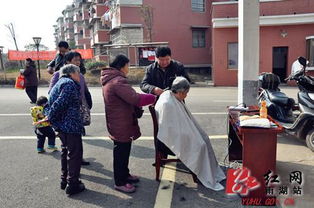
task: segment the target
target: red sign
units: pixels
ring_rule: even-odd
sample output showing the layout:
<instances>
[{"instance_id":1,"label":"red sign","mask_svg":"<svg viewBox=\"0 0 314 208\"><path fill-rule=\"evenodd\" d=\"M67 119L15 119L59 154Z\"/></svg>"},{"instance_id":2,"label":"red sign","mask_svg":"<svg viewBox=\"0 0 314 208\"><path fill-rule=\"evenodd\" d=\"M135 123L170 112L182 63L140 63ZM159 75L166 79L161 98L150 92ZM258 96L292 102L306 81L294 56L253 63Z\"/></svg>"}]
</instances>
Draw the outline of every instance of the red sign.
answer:
<instances>
[{"instance_id":1,"label":"red sign","mask_svg":"<svg viewBox=\"0 0 314 208\"><path fill-rule=\"evenodd\" d=\"M249 191L249 190L253 190L259 187L260 187L260 183L257 181L255 177L251 176L250 170L244 167L243 168L233 169L228 169L227 175L226 194L230 194L230 195L239 193L242 197L248 195Z\"/></svg>"},{"instance_id":2,"label":"red sign","mask_svg":"<svg viewBox=\"0 0 314 208\"><path fill-rule=\"evenodd\" d=\"M40 52L34 51L21 51L9 50L8 53L8 59L12 61L23 60L30 58L33 60L53 60L55 57L57 53L57 51L38 51ZM82 56L83 59L92 59L93 57L93 50L91 49L77 49L73 51L79 52Z\"/></svg>"}]
</instances>

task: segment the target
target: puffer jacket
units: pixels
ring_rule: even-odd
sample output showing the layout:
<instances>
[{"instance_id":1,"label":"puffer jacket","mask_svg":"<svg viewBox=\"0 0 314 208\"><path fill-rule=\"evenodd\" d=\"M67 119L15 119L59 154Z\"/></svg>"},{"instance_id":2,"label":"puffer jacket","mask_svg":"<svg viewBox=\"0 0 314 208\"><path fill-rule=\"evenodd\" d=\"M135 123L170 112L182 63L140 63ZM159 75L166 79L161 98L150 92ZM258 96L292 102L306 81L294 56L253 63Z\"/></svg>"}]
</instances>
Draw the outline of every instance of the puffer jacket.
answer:
<instances>
[{"instance_id":1,"label":"puffer jacket","mask_svg":"<svg viewBox=\"0 0 314 208\"><path fill-rule=\"evenodd\" d=\"M134 106L138 105L140 101L140 96L131 86L128 82L127 79L123 73L116 69L110 68L106 68L101 71L101 81L105 106L106 119L108 132L111 139L120 142L129 142L136 139L141 136L140 129L138 125L138 121L134 111Z\"/></svg>"},{"instance_id":2,"label":"puffer jacket","mask_svg":"<svg viewBox=\"0 0 314 208\"><path fill-rule=\"evenodd\" d=\"M22 74L24 75L25 79L25 87L39 86L38 85L38 81L36 68L35 64L29 64L31 65L27 65L23 73Z\"/></svg>"},{"instance_id":3,"label":"puffer jacket","mask_svg":"<svg viewBox=\"0 0 314 208\"><path fill-rule=\"evenodd\" d=\"M45 113L48 117L48 119L54 128L58 131L65 133L82 134L83 126L80 111L80 84L70 78L62 77L58 81L55 85L50 91L47 110L46 109Z\"/></svg>"}]
</instances>

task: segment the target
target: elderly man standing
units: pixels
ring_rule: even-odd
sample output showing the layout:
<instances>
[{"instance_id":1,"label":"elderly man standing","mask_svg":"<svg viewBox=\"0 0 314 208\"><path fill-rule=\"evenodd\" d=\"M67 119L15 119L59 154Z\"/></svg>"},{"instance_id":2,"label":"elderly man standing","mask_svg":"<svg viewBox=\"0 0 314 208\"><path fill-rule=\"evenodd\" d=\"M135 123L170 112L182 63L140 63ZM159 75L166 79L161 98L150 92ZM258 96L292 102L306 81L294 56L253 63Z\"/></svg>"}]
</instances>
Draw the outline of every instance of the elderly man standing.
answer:
<instances>
[{"instance_id":1,"label":"elderly man standing","mask_svg":"<svg viewBox=\"0 0 314 208\"><path fill-rule=\"evenodd\" d=\"M60 69L60 78L53 88L51 89L48 104L49 106L47 116L53 127L59 134L62 149L61 158L61 189L66 189L66 194L70 195L82 192L85 188L84 184L79 180L82 158L82 132L83 126L80 111L80 68L72 64L68 64Z\"/></svg>"},{"instance_id":2,"label":"elderly man standing","mask_svg":"<svg viewBox=\"0 0 314 208\"><path fill-rule=\"evenodd\" d=\"M174 154L193 172L204 186L213 190L218 191L225 189L219 182L225 179L225 175L217 161L209 139L206 133L202 129L190 112L183 101L186 97L189 91L190 86L188 81L183 77L177 77L174 81L172 85L171 91L169 90L162 93L157 102L155 108L157 115L159 128L157 137L168 147L169 147Z\"/></svg>"},{"instance_id":3,"label":"elderly man standing","mask_svg":"<svg viewBox=\"0 0 314 208\"><path fill-rule=\"evenodd\" d=\"M182 64L176 61L171 58L171 49L168 47L160 47L156 49L156 55L157 61L147 67L145 75L140 85L141 90L146 93L150 93L158 96L162 94L166 88L170 88L173 81L177 76L181 76L185 77L189 81L190 81L189 77Z\"/></svg>"}]
</instances>

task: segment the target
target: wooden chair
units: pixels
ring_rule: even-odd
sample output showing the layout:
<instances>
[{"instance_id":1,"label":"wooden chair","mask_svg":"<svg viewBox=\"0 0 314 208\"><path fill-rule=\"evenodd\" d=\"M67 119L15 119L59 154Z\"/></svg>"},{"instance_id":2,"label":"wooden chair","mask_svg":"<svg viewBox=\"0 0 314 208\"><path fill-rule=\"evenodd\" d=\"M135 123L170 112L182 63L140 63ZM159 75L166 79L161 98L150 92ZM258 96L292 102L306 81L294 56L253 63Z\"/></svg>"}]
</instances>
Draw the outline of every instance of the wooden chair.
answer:
<instances>
[{"instance_id":1,"label":"wooden chair","mask_svg":"<svg viewBox=\"0 0 314 208\"><path fill-rule=\"evenodd\" d=\"M154 106L149 106L149 110L151 114L153 123L154 135L155 156L155 165L156 177L156 181L159 181L160 175L160 168L163 163L164 166L164 164L172 162L182 162L178 159L169 159L165 158L163 153L162 152L158 150L157 140L158 128L158 122L155 109ZM190 171L191 175L192 173L193 180L196 184L198 181L198 180L196 176L193 172Z\"/></svg>"}]
</instances>

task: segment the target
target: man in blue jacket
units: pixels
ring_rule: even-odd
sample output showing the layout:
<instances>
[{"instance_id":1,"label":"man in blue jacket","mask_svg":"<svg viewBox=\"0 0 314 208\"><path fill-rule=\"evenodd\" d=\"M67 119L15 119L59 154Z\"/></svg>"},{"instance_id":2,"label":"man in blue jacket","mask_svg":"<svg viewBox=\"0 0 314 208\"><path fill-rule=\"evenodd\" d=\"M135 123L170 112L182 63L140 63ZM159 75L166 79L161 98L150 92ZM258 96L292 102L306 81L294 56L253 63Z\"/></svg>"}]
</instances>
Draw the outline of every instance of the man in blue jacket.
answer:
<instances>
[{"instance_id":1,"label":"man in blue jacket","mask_svg":"<svg viewBox=\"0 0 314 208\"><path fill-rule=\"evenodd\" d=\"M61 145L62 150L61 157L61 189L66 189L66 194L70 195L82 192L85 188L84 184L80 182L79 178L82 159L82 132L83 126L80 113L80 72L79 67L69 63L60 69L60 79L51 90L48 104L47 117L56 131L59 132L59 136L62 144Z\"/></svg>"}]
</instances>

